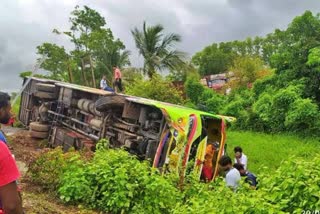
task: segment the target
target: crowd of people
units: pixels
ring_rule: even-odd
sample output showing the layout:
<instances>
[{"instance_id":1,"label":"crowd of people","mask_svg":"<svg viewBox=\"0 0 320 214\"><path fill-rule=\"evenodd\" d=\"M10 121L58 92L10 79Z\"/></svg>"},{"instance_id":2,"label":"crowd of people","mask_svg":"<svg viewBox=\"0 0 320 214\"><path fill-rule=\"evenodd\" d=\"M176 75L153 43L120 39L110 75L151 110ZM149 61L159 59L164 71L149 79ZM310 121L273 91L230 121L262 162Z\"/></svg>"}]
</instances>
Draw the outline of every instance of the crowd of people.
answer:
<instances>
[{"instance_id":1,"label":"crowd of people","mask_svg":"<svg viewBox=\"0 0 320 214\"><path fill-rule=\"evenodd\" d=\"M107 84L107 80L106 75L103 75L101 80L100 83L100 89L107 91L114 92L121 92L123 91L122 80L122 74L119 68L117 67L113 67L114 74L113 76L112 87Z\"/></svg>"}]
</instances>

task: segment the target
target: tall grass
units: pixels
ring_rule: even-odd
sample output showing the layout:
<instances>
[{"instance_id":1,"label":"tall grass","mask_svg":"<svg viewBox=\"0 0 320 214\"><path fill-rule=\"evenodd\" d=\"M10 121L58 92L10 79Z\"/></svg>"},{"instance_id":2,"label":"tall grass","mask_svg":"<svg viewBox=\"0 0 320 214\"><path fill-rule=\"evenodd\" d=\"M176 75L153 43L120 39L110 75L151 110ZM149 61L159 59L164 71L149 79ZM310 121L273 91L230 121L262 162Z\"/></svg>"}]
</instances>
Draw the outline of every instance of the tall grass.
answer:
<instances>
[{"instance_id":1,"label":"tall grass","mask_svg":"<svg viewBox=\"0 0 320 214\"><path fill-rule=\"evenodd\" d=\"M227 152L233 159L234 155L233 148L236 146L241 146L243 150L243 153L247 155L248 159L248 170L257 173L264 169L261 167L263 166L267 167L271 174L273 170L274 170L280 166L282 161L288 159L288 157L293 156L302 157L306 159L312 158L314 154L319 153L320 147L320 139L304 138L297 137L292 135L288 135L280 134L274 135L259 133L251 132L247 132L229 131L227 134Z\"/></svg>"}]
</instances>

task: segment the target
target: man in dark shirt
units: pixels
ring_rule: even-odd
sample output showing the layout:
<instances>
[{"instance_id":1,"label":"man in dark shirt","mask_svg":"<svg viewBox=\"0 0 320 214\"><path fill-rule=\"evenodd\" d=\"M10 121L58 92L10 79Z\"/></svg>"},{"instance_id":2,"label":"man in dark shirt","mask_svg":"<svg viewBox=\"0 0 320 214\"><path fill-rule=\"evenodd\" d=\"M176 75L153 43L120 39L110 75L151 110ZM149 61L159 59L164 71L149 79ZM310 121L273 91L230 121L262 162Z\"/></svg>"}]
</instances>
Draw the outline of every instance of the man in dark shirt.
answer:
<instances>
[{"instance_id":1,"label":"man in dark shirt","mask_svg":"<svg viewBox=\"0 0 320 214\"><path fill-rule=\"evenodd\" d=\"M245 177L245 182L249 184L252 189L256 189L257 187L258 182L257 181L257 177L252 173L246 170L245 170L243 165L238 163L236 163L232 166L235 168L239 171L241 176L245 176L246 178Z\"/></svg>"}]
</instances>

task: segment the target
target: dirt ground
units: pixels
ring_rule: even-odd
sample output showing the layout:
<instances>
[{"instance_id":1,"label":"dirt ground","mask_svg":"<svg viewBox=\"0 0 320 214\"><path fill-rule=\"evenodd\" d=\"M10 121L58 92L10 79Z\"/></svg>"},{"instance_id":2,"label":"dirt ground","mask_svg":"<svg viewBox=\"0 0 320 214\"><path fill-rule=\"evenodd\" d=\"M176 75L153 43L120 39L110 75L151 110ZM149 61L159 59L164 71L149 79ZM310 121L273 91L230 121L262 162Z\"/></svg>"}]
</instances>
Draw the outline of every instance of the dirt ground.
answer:
<instances>
[{"instance_id":1,"label":"dirt ground","mask_svg":"<svg viewBox=\"0 0 320 214\"><path fill-rule=\"evenodd\" d=\"M29 136L29 131L19 128L5 127L0 128L3 130L7 137L9 142L9 147L11 151L14 155L16 159L17 164L22 175L20 182L19 180L22 189L23 205L26 214L67 214L71 213L82 214L96 214L99 212L88 210L81 206L76 207L76 206L65 205L50 193L43 192L40 187L36 186L29 181L26 173L28 164L38 152L45 148L46 142L44 141L33 139Z\"/></svg>"}]
</instances>

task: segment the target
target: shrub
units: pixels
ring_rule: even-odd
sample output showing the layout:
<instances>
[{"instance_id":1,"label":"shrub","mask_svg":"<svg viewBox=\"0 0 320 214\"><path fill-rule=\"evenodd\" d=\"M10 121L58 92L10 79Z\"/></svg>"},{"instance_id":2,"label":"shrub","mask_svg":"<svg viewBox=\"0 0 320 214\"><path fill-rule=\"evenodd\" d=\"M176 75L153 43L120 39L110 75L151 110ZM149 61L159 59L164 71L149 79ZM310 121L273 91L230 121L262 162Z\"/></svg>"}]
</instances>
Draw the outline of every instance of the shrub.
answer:
<instances>
[{"instance_id":1,"label":"shrub","mask_svg":"<svg viewBox=\"0 0 320 214\"><path fill-rule=\"evenodd\" d=\"M66 202L79 203L83 203L91 207L105 212L120 213L140 213L144 212L151 213L168 213L176 204L180 194L177 188L168 180L161 176L156 172L152 172L148 162L141 162L125 151L121 150L117 150L105 149L103 145L99 145L97 150L93 159L89 162L85 164L83 163L75 167L75 165L68 167L68 171L63 174L60 188L59 189L60 198Z\"/></svg>"},{"instance_id":2,"label":"shrub","mask_svg":"<svg viewBox=\"0 0 320 214\"><path fill-rule=\"evenodd\" d=\"M206 184L193 184L185 190L185 196L184 200L177 204L172 213L198 213L202 214L209 213L301 213L302 210L316 210L320 205L320 165L319 167L320 156L318 155L309 161L299 158L293 157L286 161L270 176L270 173L266 167L263 172L258 175L259 181L259 190L251 190L242 180L241 185L236 194L229 189L225 187L224 182L220 179L214 183Z\"/></svg>"},{"instance_id":3,"label":"shrub","mask_svg":"<svg viewBox=\"0 0 320 214\"><path fill-rule=\"evenodd\" d=\"M187 96L191 101L192 102L197 105L200 100L200 97L205 89L200 83L198 79L194 77L189 77L185 83L185 91Z\"/></svg>"},{"instance_id":4,"label":"shrub","mask_svg":"<svg viewBox=\"0 0 320 214\"><path fill-rule=\"evenodd\" d=\"M261 190L267 203L280 205L281 211L292 213L301 213L302 210L316 210L320 205L320 165L318 164L320 160L320 156L316 155L314 158L310 158L309 160L293 157L283 163L276 171L272 173L272 176L267 176L268 172L266 170L265 174L261 175Z\"/></svg>"},{"instance_id":5,"label":"shrub","mask_svg":"<svg viewBox=\"0 0 320 214\"><path fill-rule=\"evenodd\" d=\"M256 113L261 119L263 121L268 124L270 123L271 118L272 114L272 110L273 100L272 96L267 93L262 93L264 94L261 94L258 100L254 103L252 108L254 113Z\"/></svg>"},{"instance_id":6,"label":"shrub","mask_svg":"<svg viewBox=\"0 0 320 214\"><path fill-rule=\"evenodd\" d=\"M68 202L78 203L86 202L87 198L91 196L92 195L92 191L91 184L87 177L86 167L87 165L82 160L78 159L76 159L72 164L68 164L66 167L64 172L60 178L58 193L59 193L60 197L63 201Z\"/></svg>"},{"instance_id":7,"label":"shrub","mask_svg":"<svg viewBox=\"0 0 320 214\"><path fill-rule=\"evenodd\" d=\"M259 189L255 191L249 189L248 185L242 182L236 194L226 187L222 178L217 178L215 182L207 184L201 183L192 174L186 177L186 181L182 192L177 187L177 177L173 175L162 177L157 170L152 170L147 162L141 162L127 152L120 150L105 149L106 141L98 147L93 159L83 161L80 157L79 153L71 152L63 154L60 149L57 149L41 154L30 169L33 173L33 179L37 179L37 183L45 186L54 187L59 186L59 196L65 202L77 204L81 203L104 212L115 213L280 213L284 212L297 213L307 209L316 210L320 205L320 168L319 164L320 156L316 154L314 158L304 159L293 157L282 163L280 167L270 175L270 171L266 168L258 174L259 182Z\"/></svg>"},{"instance_id":8,"label":"shrub","mask_svg":"<svg viewBox=\"0 0 320 214\"><path fill-rule=\"evenodd\" d=\"M224 104L224 99L222 95L218 94L211 89L205 87L202 93L203 94L200 94L198 102L198 106L197 108L201 110L206 111L211 113L216 114L220 112Z\"/></svg>"},{"instance_id":9,"label":"shrub","mask_svg":"<svg viewBox=\"0 0 320 214\"><path fill-rule=\"evenodd\" d=\"M183 104L184 101L181 92L176 89L169 81L165 80L159 75L153 75L152 79L149 80L135 79L134 83L126 87L126 93L130 95L139 96L145 98L153 99L158 101L167 102L175 104Z\"/></svg>"},{"instance_id":10,"label":"shrub","mask_svg":"<svg viewBox=\"0 0 320 214\"><path fill-rule=\"evenodd\" d=\"M233 101L229 103L225 106L223 110L223 114L230 116L238 117L240 114L240 112L244 110L243 100L238 99L238 100Z\"/></svg>"},{"instance_id":11,"label":"shrub","mask_svg":"<svg viewBox=\"0 0 320 214\"><path fill-rule=\"evenodd\" d=\"M298 99L290 106L289 110L286 115L285 121L285 125L287 129L295 132L307 134L312 134L314 135L320 132L319 124L320 118L319 109L317 105L313 103L310 99Z\"/></svg>"},{"instance_id":12,"label":"shrub","mask_svg":"<svg viewBox=\"0 0 320 214\"><path fill-rule=\"evenodd\" d=\"M54 191L58 188L62 174L68 169L68 166L72 165L78 162L81 156L76 152L63 153L60 147L55 148L57 149L51 150L46 150L38 155L38 156L34 161L29 164L28 172L29 178L30 176L31 181L47 190Z\"/></svg>"}]
</instances>

